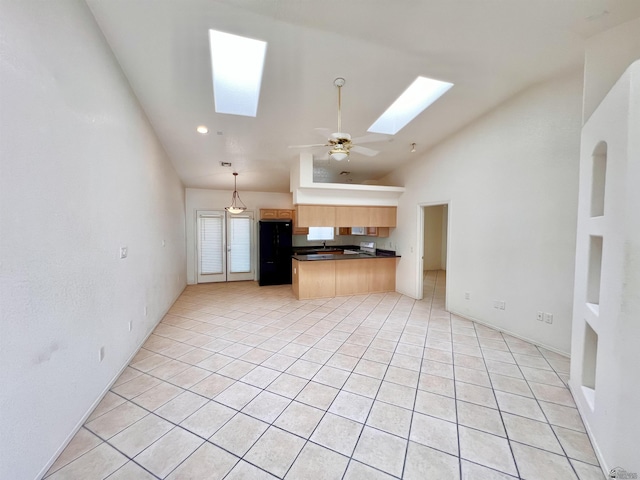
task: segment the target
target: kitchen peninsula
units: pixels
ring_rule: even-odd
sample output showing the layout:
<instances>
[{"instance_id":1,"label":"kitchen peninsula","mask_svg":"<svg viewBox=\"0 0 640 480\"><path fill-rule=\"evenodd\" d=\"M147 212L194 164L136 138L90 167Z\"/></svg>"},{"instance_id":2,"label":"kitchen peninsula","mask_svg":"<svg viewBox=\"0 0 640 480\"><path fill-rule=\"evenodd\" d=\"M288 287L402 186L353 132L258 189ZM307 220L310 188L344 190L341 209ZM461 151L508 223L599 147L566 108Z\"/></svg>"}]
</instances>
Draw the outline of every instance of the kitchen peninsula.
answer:
<instances>
[{"instance_id":1,"label":"kitchen peninsula","mask_svg":"<svg viewBox=\"0 0 640 480\"><path fill-rule=\"evenodd\" d=\"M341 252L331 253L316 252L307 254L298 253L293 256L292 267L292 285L294 294L299 300L372 293L389 292L395 291L396 268L397 256L394 251L376 250L374 252L349 254Z\"/></svg>"}]
</instances>

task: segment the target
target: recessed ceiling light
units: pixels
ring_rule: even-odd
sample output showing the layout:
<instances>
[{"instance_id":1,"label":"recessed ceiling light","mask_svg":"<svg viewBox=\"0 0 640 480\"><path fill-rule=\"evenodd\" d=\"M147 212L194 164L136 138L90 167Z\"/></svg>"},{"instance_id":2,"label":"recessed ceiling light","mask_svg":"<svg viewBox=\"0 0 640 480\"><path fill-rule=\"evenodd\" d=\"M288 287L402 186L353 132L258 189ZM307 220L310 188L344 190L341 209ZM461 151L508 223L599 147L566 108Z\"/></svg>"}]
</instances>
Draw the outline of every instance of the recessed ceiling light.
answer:
<instances>
[{"instance_id":1,"label":"recessed ceiling light","mask_svg":"<svg viewBox=\"0 0 640 480\"><path fill-rule=\"evenodd\" d=\"M368 130L370 132L394 135L399 131L453 86L453 83L445 82L419 76L396 100L374 123Z\"/></svg>"},{"instance_id":2,"label":"recessed ceiling light","mask_svg":"<svg viewBox=\"0 0 640 480\"><path fill-rule=\"evenodd\" d=\"M198 133L203 134L207 134L209 131L208 127L204 126L205 125L201 125L196 128L196 129Z\"/></svg>"},{"instance_id":3,"label":"recessed ceiling light","mask_svg":"<svg viewBox=\"0 0 640 480\"><path fill-rule=\"evenodd\" d=\"M211 52L215 109L216 113L222 113L256 117L266 49L266 42L209 29L210 48Z\"/></svg>"}]
</instances>

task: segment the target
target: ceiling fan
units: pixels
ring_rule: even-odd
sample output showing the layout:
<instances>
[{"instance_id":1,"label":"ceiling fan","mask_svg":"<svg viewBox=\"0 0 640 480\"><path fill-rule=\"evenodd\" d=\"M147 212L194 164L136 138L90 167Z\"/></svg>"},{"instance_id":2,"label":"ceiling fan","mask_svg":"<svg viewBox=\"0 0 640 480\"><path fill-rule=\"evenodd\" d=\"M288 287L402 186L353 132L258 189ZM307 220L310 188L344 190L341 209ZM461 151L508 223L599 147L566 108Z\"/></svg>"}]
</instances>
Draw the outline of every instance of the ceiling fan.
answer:
<instances>
[{"instance_id":1,"label":"ceiling fan","mask_svg":"<svg viewBox=\"0 0 640 480\"><path fill-rule=\"evenodd\" d=\"M323 134L328 135L327 143L321 144L301 145L289 146L289 148L303 148L330 147L328 154L329 159L337 161L348 160L351 151L359 153L368 156L374 156L380 153L376 150L358 145L355 143L369 143L386 140L386 137L376 134L352 139L350 134L341 131L341 89L345 83L345 78L338 77L334 80L334 84L338 89L338 113L337 132L331 133L326 129L315 129Z\"/></svg>"}]
</instances>

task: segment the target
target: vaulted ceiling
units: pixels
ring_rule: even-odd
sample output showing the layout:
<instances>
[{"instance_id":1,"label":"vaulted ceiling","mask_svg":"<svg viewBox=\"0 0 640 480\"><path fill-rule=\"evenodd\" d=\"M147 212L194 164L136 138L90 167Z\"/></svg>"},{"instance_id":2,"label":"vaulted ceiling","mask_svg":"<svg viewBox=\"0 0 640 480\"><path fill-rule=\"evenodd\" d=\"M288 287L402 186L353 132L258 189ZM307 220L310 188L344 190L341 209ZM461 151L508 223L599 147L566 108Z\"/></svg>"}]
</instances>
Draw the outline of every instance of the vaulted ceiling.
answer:
<instances>
[{"instance_id":1,"label":"vaulted ceiling","mask_svg":"<svg viewBox=\"0 0 640 480\"><path fill-rule=\"evenodd\" d=\"M300 153L288 145L322 143L325 139L315 129L320 127L336 131L337 93L332 81L338 76L347 79L342 91L342 129L355 137L367 134L366 130L418 75L453 82L456 86L401 131L381 142L364 145L381 151L374 158L353 153L349 162L319 162L329 180L345 169L352 173L342 178L357 183L374 180L414 158L519 91L581 65L585 39L598 32L640 16L640 2L634 0L188 0L86 0L91 11L186 187L232 189L232 171L238 171L238 190L289 192L289 169ZM255 118L215 113L208 36L209 28L268 42L258 113ZM206 136L196 133L197 125L207 125L210 131ZM327 149L309 150L320 158ZM220 166L221 161L233 163L231 168ZM416 153L410 153L412 143L416 143Z\"/></svg>"}]
</instances>

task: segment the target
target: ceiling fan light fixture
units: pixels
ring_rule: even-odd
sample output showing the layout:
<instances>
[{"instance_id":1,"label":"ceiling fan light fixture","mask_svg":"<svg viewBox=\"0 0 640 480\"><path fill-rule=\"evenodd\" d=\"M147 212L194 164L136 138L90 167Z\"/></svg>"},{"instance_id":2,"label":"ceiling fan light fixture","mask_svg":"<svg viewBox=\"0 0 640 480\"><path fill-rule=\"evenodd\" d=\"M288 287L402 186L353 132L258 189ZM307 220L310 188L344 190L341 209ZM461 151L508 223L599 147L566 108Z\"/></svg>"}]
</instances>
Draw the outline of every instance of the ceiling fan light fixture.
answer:
<instances>
[{"instance_id":1,"label":"ceiling fan light fixture","mask_svg":"<svg viewBox=\"0 0 640 480\"><path fill-rule=\"evenodd\" d=\"M329 151L329 158L335 161L342 161L348 158L349 156L349 151L345 149L341 146L337 146Z\"/></svg>"},{"instance_id":2,"label":"ceiling fan light fixture","mask_svg":"<svg viewBox=\"0 0 640 480\"><path fill-rule=\"evenodd\" d=\"M232 201L230 206L225 208L225 210L232 214L238 214L244 212L247 208L240 198L240 197L237 191L237 179L238 173L234 171L234 190L232 196Z\"/></svg>"}]
</instances>

